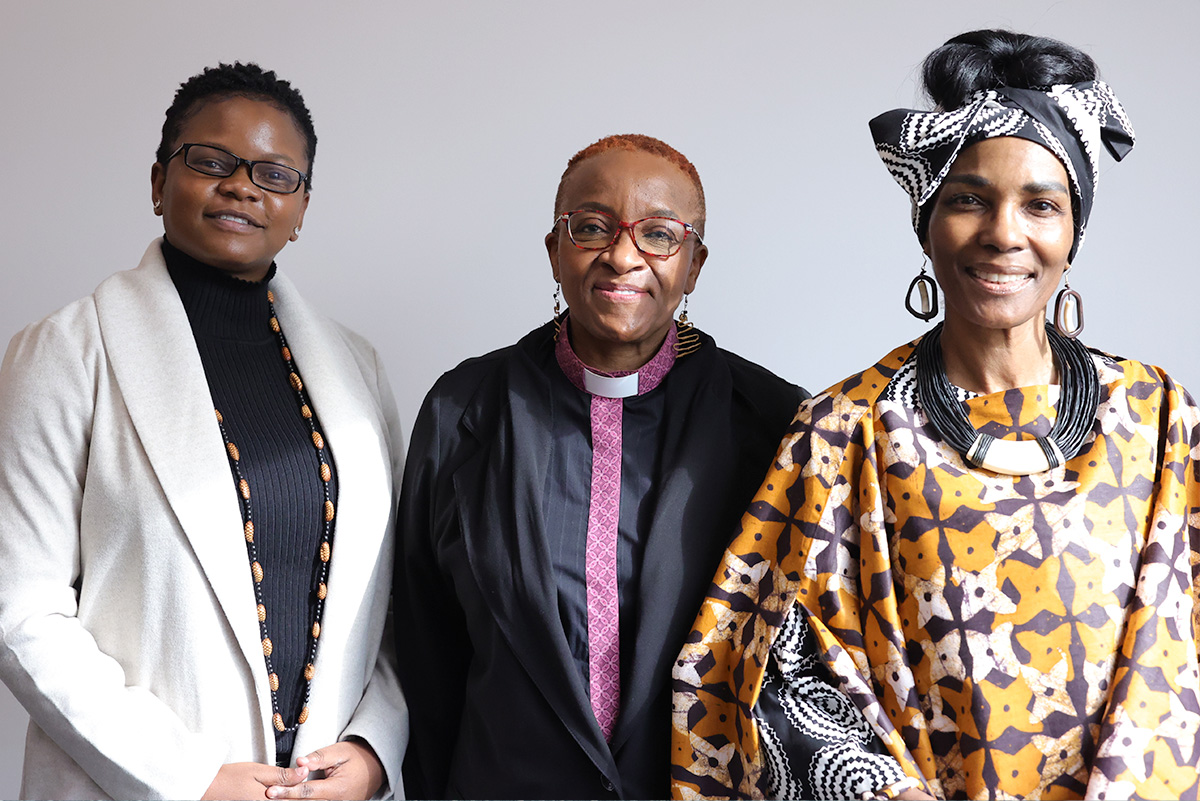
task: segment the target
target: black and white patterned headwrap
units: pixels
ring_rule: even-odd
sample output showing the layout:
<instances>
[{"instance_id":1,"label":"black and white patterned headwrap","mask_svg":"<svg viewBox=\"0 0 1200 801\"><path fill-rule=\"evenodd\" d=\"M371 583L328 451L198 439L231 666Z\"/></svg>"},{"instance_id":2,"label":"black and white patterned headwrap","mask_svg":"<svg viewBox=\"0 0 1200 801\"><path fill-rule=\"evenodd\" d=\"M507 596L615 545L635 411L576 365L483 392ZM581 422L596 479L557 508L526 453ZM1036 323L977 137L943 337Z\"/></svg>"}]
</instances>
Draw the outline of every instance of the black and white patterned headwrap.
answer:
<instances>
[{"instance_id":1,"label":"black and white patterned headwrap","mask_svg":"<svg viewBox=\"0 0 1200 801\"><path fill-rule=\"evenodd\" d=\"M1100 80L1054 86L1047 90L1032 90L1006 87L976 92L966 105L952 111L891 110L869 122L878 152L893 177L912 198L913 227L919 232L923 206L933 197L962 149L980 140L1000 136L1015 136L1045 146L1062 162L1069 177L1076 207L1074 242L1068 259L1073 260L1084 236L1098 178L1101 142L1118 162L1134 147L1134 130L1113 90Z\"/></svg>"}]
</instances>

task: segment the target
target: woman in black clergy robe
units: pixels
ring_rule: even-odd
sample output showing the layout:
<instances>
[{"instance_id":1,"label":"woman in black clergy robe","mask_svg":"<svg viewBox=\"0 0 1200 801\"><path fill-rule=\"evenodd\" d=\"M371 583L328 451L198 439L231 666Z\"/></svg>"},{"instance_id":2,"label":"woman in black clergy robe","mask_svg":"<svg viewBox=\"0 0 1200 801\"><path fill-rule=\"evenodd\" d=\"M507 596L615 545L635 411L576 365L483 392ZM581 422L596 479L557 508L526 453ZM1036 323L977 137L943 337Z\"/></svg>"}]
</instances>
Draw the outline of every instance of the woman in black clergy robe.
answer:
<instances>
[{"instance_id":1,"label":"woman in black clergy robe","mask_svg":"<svg viewBox=\"0 0 1200 801\"><path fill-rule=\"evenodd\" d=\"M401 540L394 593L397 645L405 655L400 674L410 706L412 736L404 769L407 792L414 797L521 798L663 798L669 792L670 669L719 557L805 391L724 349L673 313L693 289L705 259L703 190L694 166L676 150L648 136L624 135L602 139L570 159L558 189L553 227L545 240L553 273L570 310L556 317L508 347L465 362L442 377L430 392L415 423L401 497Z\"/></svg>"}]
</instances>

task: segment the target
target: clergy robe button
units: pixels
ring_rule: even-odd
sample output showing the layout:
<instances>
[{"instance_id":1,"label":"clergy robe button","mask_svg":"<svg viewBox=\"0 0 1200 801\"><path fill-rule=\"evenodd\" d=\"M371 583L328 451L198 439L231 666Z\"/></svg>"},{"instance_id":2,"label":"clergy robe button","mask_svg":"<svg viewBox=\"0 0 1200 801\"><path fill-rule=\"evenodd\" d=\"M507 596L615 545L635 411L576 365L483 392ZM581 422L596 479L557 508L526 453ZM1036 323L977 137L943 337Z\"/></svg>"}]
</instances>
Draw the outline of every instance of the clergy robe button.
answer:
<instances>
[{"instance_id":1,"label":"clergy robe button","mask_svg":"<svg viewBox=\"0 0 1200 801\"><path fill-rule=\"evenodd\" d=\"M601 782L603 789L608 792L614 792L614 785L605 776Z\"/></svg>"}]
</instances>

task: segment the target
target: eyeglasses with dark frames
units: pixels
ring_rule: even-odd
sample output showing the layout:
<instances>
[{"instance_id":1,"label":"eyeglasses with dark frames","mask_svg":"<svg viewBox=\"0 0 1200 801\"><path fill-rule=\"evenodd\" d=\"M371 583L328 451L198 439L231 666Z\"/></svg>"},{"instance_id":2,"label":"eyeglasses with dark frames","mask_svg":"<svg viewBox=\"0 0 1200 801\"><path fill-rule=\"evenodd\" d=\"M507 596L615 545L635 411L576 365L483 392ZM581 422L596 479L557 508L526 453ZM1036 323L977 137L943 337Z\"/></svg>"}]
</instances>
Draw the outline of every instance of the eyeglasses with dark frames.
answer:
<instances>
[{"instance_id":1,"label":"eyeglasses with dark frames","mask_svg":"<svg viewBox=\"0 0 1200 801\"><path fill-rule=\"evenodd\" d=\"M622 221L602 211L589 209L581 209L562 213L554 220L554 227L560 222L565 222L570 241L579 249L595 251L606 249L615 243L623 230L627 229L637 250L646 255L663 258L676 255L689 235L695 236L697 242L702 244L702 239L692 225L674 218L657 216L644 218L633 222Z\"/></svg>"},{"instance_id":2,"label":"eyeglasses with dark frames","mask_svg":"<svg viewBox=\"0 0 1200 801\"><path fill-rule=\"evenodd\" d=\"M308 176L295 168L274 162L244 159L218 147L195 143L184 143L168 157L167 162L182 153L185 164L194 171L213 177L230 177L242 164L246 165L252 183L265 190L280 194L293 194L308 181Z\"/></svg>"}]
</instances>

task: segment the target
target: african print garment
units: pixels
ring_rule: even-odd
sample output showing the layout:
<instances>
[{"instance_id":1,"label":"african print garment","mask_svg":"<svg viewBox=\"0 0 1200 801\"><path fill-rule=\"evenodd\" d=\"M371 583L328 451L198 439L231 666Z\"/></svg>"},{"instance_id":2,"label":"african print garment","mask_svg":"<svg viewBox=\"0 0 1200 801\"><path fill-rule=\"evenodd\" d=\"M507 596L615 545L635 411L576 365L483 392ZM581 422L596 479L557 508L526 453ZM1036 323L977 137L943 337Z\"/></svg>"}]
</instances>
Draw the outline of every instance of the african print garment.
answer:
<instances>
[{"instance_id":1,"label":"african print garment","mask_svg":"<svg viewBox=\"0 0 1200 801\"><path fill-rule=\"evenodd\" d=\"M677 797L762 797L774 779L766 764L772 750L756 720L760 694L782 630L806 621L823 661L904 771L943 798L1199 798L1200 786L1200 408L1157 367L1095 355L1103 393L1092 434L1078 455L1059 468L1032 476L1002 476L969 467L930 427L903 368L912 344L893 351L876 366L805 403L725 557L675 669L673 791ZM1048 433L1054 417L1050 388L1044 385L969 398L970 421L985 433L1015 439Z\"/></svg>"}]
</instances>

